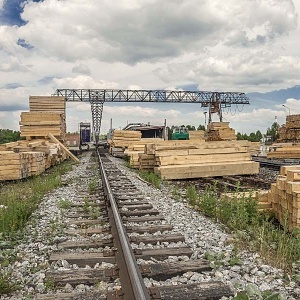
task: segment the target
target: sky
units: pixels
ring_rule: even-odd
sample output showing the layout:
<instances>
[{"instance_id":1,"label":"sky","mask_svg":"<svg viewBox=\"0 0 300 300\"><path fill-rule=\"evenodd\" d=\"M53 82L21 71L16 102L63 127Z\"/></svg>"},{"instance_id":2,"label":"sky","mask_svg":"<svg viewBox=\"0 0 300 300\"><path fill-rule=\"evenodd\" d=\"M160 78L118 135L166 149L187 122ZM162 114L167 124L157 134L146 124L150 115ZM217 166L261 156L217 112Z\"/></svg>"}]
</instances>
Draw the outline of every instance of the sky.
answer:
<instances>
[{"instance_id":1,"label":"sky","mask_svg":"<svg viewBox=\"0 0 300 300\"><path fill-rule=\"evenodd\" d=\"M249 133L259 130L264 134L274 121L284 125L287 114L300 114L300 29L299 24L300 0L142 0L0 0L0 128L19 130L20 113L29 110L29 95L48 96L55 93L56 89L68 88L190 90L246 93L249 97L250 105L231 107L223 111L224 120L238 132ZM101 132L108 132L111 118L114 128L123 128L129 123L149 123L155 125L163 125L166 118L168 126L186 124L197 126L205 123L205 110L198 104L150 103L104 103ZM79 122L92 122L89 103L67 102L67 131L77 131ZM213 121L218 121L217 116L213 116Z\"/></svg>"}]
</instances>

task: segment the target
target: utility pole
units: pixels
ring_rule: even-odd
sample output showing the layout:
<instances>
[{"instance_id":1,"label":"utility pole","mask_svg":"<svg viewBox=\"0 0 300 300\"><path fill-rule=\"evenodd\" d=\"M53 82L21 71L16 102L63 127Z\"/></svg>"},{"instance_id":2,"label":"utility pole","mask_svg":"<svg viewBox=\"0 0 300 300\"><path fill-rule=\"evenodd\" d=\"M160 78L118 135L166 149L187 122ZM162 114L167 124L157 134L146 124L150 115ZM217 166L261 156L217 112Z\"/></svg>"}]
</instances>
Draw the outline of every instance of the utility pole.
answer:
<instances>
[{"instance_id":1,"label":"utility pole","mask_svg":"<svg viewBox=\"0 0 300 300\"><path fill-rule=\"evenodd\" d=\"M207 113L208 112L204 111L205 121L205 130L206 128L206 117Z\"/></svg>"},{"instance_id":2,"label":"utility pole","mask_svg":"<svg viewBox=\"0 0 300 300\"><path fill-rule=\"evenodd\" d=\"M286 110L287 108L289 113L287 114L290 115L290 108L283 104L282 106L286 108Z\"/></svg>"}]
</instances>

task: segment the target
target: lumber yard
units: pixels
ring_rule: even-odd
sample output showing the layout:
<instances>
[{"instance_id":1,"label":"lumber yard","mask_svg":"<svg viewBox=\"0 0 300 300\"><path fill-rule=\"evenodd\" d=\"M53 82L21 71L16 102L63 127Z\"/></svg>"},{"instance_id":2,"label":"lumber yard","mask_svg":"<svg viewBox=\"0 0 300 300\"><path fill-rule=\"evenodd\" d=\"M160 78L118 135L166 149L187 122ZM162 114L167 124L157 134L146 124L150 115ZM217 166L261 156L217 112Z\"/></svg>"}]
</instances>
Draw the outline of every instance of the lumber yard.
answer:
<instances>
[{"instance_id":1,"label":"lumber yard","mask_svg":"<svg viewBox=\"0 0 300 300\"><path fill-rule=\"evenodd\" d=\"M252 155L259 153L259 143L254 143L244 140L237 140L235 130L231 128L229 122L212 122L211 117L206 130L185 131L189 138L168 140L162 134L164 128L159 128L159 134L154 138L143 138L141 133L145 134L148 126L127 126L126 130L113 130L107 142L109 146L108 153L115 157L128 157L130 166L141 171L152 172L165 180L186 180L190 179L259 174L260 170L260 162L252 160ZM29 96L29 112L22 112L20 116L20 136L26 139L0 145L0 181L16 180L39 175L52 166L70 158L77 162L78 158L70 152L66 144L66 100L64 96ZM298 180L296 174L291 180L286 171L284 171L270 189L268 201L276 213L278 219L283 220L282 216L286 210L291 216L291 227L300 225L298 194ZM267 159L300 158L300 148L297 143L300 136L300 115L289 115L285 125L280 128L278 143L274 143L267 154ZM214 102L210 115L215 112L220 113ZM91 135L90 125L82 123L88 130L88 139ZM299 166L295 166L293 174L297 172Z\"/></svg>"},{"instance_id":2,"label":"lumber yard","mask_svg":"<svg viewBox=\"0 0 300 300\"><path fill-rule=\"evenodd\" d=\"M219 212L221 205L225 211L224 219L250 226L254 215L260 220L274 216L277 226L281 224L287 237L292 236L300 230L300 165L282 165L279 172L266 173L270 180L259 177L262 173L261 163L252 158L260 154L260 144L237 139L235 132L228 122L209 122L206 130L183 130L184 135L176 135L168 141L165 126L135 125L128 126L121 130L110 130L106 147L98 140L95 148L84 151L76 157L70 150L66 132L65 97L56 96L46 97L29 97L30 111L20 113L20 132L23 140L0 145L0 181L7 181L2 188L10 185L9 181L22 179L21 183L32 183L29 177L38 176L51 167L69 158L79 163L67 172L63 185L45 195L31 220L37 215L35 228L30 221L25 241L17 254L18 262L2 267L2 273L9 276L11 282L20 282L20 290L15 292L16 297L5 296L5 300L22 299L24 291L37 300L54 299L183 299L230 299L242 290L249 290L248 283L259 283L259 288L265 290L266 271L274 289L270 297L278 295L278 290L292 300L299 299L300 290L294 289L295 282L281 284L279 280L283 273L269 272L269 267L261 261L251 260L252 254L243 252L245 263L241 260L233 240L234 236L220 231L220 218L205 213L207 208L210 212ZM264 158L268 160L267 155L276 155L269 159L281 161L283 157L297 157L297 144L285 131ZM91 136L97 134L100 125L96 109L93 134L89 123L80 123L81 130L77 145L84 147L90 144ZM160 179L160 187L154 187L144 174ZM177 199L178 191L172 188L181 185L186 187L181 198ZM287 126L298 126L294 115ZM10 207L2 205L2 217ZM214 268L213 263L221 261L223 265ZM195 191L194 198L188 196L188 191ZM42 260L42 270L35 271ZM223 256L215 258L213 251ZM216 188L210 192L207 186ZM135 274L132 279L128 274Z\"/></svg>"}]
</instances>

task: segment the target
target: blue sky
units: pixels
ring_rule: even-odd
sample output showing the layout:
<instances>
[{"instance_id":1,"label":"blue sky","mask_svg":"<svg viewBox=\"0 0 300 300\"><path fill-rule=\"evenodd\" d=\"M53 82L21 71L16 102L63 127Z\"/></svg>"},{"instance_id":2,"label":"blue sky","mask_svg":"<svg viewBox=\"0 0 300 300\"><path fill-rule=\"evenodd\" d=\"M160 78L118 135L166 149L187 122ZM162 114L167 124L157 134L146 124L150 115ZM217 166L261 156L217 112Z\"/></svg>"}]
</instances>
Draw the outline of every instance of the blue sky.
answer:
<instances>
[{"instance_id":1,"label":"blue sky","mask_svg":"<svg viewBox=\"0 0 300 300\"><path fill-rule=\"evenodd\" d=\"M246 92L250 97L250 105L242 107L234 106L224 112L223 117L236 131L245 132L260 130L264 132L276 119L280 124L284 124L287 113L300 113L299 99L300 57L299 22L300 0L252 0L204 0L200 2L196 0L185 1L177 0L102 0L48 0L40 1L0 0L0 128L19 129L20 112L28 110L29 95L52 95L57 88L104 88L127 89L174 89ZM129 122L141 122L161 125L166 118L169 125L189 124L197 126L204 123L204 110L199 105L185 104L107 104L104 107L102 132L107 131L112 117L114 127L121 128ZM68 103L67 126L69 131L77 130L79 122L91 120L90 106L82 103Z\"/></svg>"}]
</instances>

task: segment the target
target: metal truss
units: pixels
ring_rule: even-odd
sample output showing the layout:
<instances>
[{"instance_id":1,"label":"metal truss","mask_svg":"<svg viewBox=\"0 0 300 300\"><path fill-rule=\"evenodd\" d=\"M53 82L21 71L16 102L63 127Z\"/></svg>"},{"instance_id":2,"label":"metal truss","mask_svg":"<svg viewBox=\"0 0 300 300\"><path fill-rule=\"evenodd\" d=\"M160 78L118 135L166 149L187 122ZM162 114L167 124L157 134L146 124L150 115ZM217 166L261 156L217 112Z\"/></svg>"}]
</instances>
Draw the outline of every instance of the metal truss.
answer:
<instances>
[{"instance_id":1,"label":"metal truss","mask_svg":"<svg viewBox=\"0 0 300 300\"><path fill-rule=\"evenodd\" d=\"M103 108L103 101L98 99L98 98L91 95L90 99L92 116L93 122L93 128L94 132L95 140L96 145L99 145L99 140L101 124Z\"/></svg>"},{"instance_id":2,"label":"metal truss","mask_svg":"<svg viewBox=\"0 0 300 300\"><path fill-rule=\"evenodd\" d=\"M61 96L65 97L66 101L76 101L89 102L92 97L104 102L154 102L187 103L201 103L201 107L206 107L217 98L219 99L222 105L230 106L232 104L249 104L249 100L245 93L231 92L219 92L197 91L177 91L155 90L125 90L103 89L57 89L54 95L57 96Z\"/></svg>"},{"instance_id":3,"label":"metal truss","mask_svg":"<svg viewBox=\"0 0 300 300\"><path fill-rule=\"evenodd\" d=\"M209 123L211 120L211 113L218 113L221 121L222 121L222 108L230 107L233 104L250 104L249 100L245 93L231 92L220 92L198 91L178 91L156 90L125 90L103 89L57 89L54 96L62 96L69 102L90 102L93 121L93 126L96 143L96 145L99 145L99 139L103 107L104 102L149 102L172 103L197 103L201 104L201 107L209 107Z\"/></svg>"}]
</instances>

